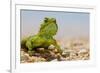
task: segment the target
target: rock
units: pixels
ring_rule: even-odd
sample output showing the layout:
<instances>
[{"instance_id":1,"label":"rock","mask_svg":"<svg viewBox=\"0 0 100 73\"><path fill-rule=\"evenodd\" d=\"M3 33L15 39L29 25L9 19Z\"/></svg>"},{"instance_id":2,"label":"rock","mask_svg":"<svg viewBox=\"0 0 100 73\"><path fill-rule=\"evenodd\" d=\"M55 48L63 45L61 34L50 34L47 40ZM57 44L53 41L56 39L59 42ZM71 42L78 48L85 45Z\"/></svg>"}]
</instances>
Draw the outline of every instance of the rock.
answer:
<instances>
[{"instance_id":1,"label":"rock","mask_svg":"<svg viewBox=\"0 0 100 73\"><path fill-rule=\"evenodd\" d=\"M22 50L20 55L21 63L27 62L29 59L29 55L23 51Z\"/></svg>"},{"instance_id":2,"label":"rock","mask_svg":"<svg viewBox=\"0 0 100 73\"><path fill-rule=\"evenodd\" d=\"M35 59L35 62L42 62L46 61L46 59L38 57Z\"/></svg>"},{"instance_id":3,"label":"rock","mask_svg":"<svg viewBox=\"0 0 100 73\"><path fill-rule=\"evenodd\" d=\"M58 49L55 48L52 52L57 53L58 53Z\"/></svg>"},{"instance_id":4,"label":"rock","mask_svg":"<svg viewBox=\"0 0 100 73\"><path fill-rule=\"evenodd\" d=\"M45 62L46 60L46 59L39 57L33 56L31 57L30 57L28 62Z\"/></svg>"},{"instance_id":5,"label":"rock","mask_svg":"<svg viewBox=\"0 0 100 73\"><path fill-rule=\"evenodd\" d=\"M84 53L88 52L87 49L82 48L83 49L79 49L81 50L77 53Z\"/></svg>"},{"instance_id":6,"label":"rock","mask_svg":"<svg viewBox=\"0 0 100 73\"><path fill-rule=\"evenodd\" d=\"M61 57L59 61L66 61L66 58L62 57Z\"/></svg>"},{"instance_id":7,"label":"rock","mask_svg":"<svg viewBox=\"0 0 100 73\"><path fill-rule=\"evenodd\" d=\"M65 49L65 48L66 47L62 46L60 47L63 52Z\"/></svg>"},{"instance_id":8,"label":"rock","mask_svg":"<svg viewBox=\"0 0 100 73\"><path fill-rule=\"evenodd\" d=\"M64 57L69 57L70 56L70 52L63 52L62 55Z\"/></svg>"},{"instance_id":9,"label":"rock","mask_svg":"<svg viewBox=\"0 0 100 73\"><path fill-rule=\"evenodd\" d=\"M45 59L48 61L51 61L55 59L56 59L55 55L51 55Z\"/></svg>"},{"instance_id":10,"label":"rock","mask_svg":"<svg viewBox=\"0 0 100 73\"><path fill-rule=\"evenodd\" d=\"M39 59L41 62L45 62L47 60L45 58L41 58Z\"/></svg>"},{"instance_id":11,"label":"rock","mask_svg":"<svg viewBox=\"0 0 100 73\"><path fill-rule=\"evenodd\" d=\"M39 53L34 53L33 56L34 56L38 57L42 55Z\"/></svg>"},{"instance_id":12,"label":"rock","mask_svg":"<svg viewBox=\"0 0 100 73\"><path fill-rule=\"evenodd\" d=\"M38 48L37 50L41 52L42 51L44 51L44 48Z\"/></svg>"},{"instance_id":13,"label":"rock","mask_svg":"<svg viewBox=\"0 0 100 73\"><path fill-rule=\"evenodd\" d=\"M53 59L55 60L51 60L54 62L59 61L57 59Z\"/></svg>"},{"instance_id":14,"label":"rock","mask_svg":"<svg viewBox=\"0 0 100 73\"><path fill-rule=\"evenodd\" d=\"M60 53L59 52L56 56L58 61L61 61L61 57L62 57Z\"/></svg>"},{"instance_id":15,"label":"rock","mask_svg":"<svg viewBox=\"0 0 100 73\"><path fill-rule=\"evenodd\" d=\"M55 46L54 45L50 45L48 48L48 49L53 50L55 49Z\"/></svg>"}]
</instances>

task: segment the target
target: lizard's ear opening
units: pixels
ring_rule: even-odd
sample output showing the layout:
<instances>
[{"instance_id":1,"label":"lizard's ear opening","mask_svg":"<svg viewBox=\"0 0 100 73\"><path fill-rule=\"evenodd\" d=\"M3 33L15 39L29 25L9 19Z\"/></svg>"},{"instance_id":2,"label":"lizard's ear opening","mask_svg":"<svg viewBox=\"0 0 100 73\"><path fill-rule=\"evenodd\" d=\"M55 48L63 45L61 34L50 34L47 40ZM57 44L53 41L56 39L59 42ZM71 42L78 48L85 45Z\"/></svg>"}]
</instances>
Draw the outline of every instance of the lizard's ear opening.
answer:
<instances>
[{"instance_id":1,"label":"lizard's ear opening","mask_svg":"<svg viewBox=\"0 0 100 73\"><path fill-rule=\"evenodd\" d=\"M44 22L48 22L48 18L46 17L45 16Z\"/></svg>"}]
</instances>

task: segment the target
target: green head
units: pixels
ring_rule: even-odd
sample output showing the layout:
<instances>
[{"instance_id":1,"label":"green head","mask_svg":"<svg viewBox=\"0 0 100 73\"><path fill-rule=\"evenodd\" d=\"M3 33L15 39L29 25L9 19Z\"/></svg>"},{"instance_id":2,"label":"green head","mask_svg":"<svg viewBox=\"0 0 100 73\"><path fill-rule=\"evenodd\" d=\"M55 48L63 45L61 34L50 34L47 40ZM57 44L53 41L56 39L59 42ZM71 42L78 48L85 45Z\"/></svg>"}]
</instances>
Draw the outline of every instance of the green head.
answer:
<instances>
[{"instance_id":1,"label":"green head","mask_svg":"<svg viewBox=\"0 0 100 73\"><path fill-rule=\"evenodd\" d=\"M45 35L53 36L56 35L58 28L56 21L56 19L55 18L51 18L45 17L43 23L41 25L39 33Z\"/></svg>"},{"instance_id":2,"label":"green head","mask_svg":"<svg viewBox=\"0 0 100 73\"><path fill-rule=\"evenodd\" d=\"M44 23L55 23L56 25L56 19L55 18L51 18L45 17L44 19Z\"/></svg>"}]
</instances>

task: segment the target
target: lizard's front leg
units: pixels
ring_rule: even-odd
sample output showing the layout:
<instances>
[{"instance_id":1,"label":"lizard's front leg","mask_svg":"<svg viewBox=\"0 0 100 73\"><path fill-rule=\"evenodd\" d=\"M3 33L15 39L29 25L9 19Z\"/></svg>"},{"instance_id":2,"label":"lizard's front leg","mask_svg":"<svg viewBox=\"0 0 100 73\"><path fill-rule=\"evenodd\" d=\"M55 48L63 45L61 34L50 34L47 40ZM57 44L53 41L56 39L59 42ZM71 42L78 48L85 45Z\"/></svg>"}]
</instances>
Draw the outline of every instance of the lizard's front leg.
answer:
<instances>
[{"instance_id":1,"label":"lizard's front leg","mask_svg":"<svg viewBox=\"0 0 100 73\"><path fill-rule=\"evenodd\" d=\"M33 50L33 46L31 42L29 40L28 42L27 40L26 45L28 49L28 53L31 57L35 51Z\"/></svg>"}]
</instances>

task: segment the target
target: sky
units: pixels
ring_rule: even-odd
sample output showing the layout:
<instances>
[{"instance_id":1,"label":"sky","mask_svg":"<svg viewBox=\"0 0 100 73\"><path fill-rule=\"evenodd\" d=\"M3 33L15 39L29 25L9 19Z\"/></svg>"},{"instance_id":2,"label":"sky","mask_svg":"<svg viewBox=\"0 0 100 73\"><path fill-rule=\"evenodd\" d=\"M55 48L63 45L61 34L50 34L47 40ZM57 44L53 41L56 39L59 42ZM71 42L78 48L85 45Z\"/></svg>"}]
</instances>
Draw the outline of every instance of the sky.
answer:
<instances>
[{"instance_id":1,"label":"sky","mask_svg":"<svg viewBox=\"0 0 100 73\"><path fill-rule=\"evenodd\" d=\"M38 34L36 33L39 31L40 25L43 21L45 17L51 17L56 18L56 19L58 26L58 31L56 36L54 36L58 39L65 38L82 37L89 37L89 13L75 12L62 12L58 11L60 12L48 11L44 11L28 10L21 10L21 36L22 38L25 37L32 35Z\"/></svg>"}]
</instances>

